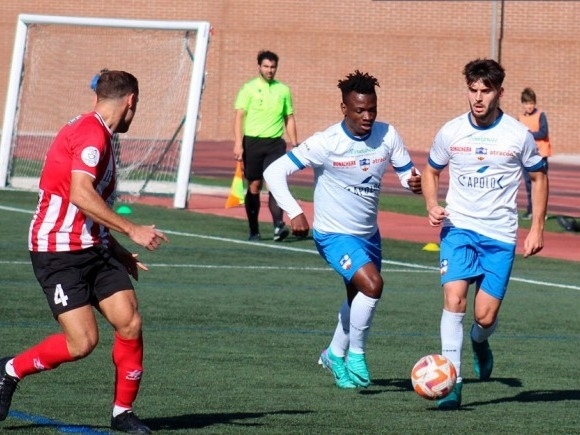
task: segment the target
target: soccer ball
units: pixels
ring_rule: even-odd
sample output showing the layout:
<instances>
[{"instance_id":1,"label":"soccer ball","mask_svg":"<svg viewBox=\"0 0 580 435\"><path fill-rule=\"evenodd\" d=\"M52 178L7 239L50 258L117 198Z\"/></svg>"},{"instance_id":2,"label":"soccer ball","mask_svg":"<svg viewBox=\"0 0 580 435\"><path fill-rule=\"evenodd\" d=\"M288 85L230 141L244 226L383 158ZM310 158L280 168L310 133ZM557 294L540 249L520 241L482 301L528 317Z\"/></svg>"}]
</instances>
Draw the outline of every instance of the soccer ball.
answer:
<instances>
[{"instance_id":1,"label":"soccer ball","mask_svg":"<svg viewBox=\"0 0 580 435\"><path fill-rule=\"evenodd\" d=\"M412 384L415 391L421 397L431 400L439 399L448 395L454 388L457 378L456 370L451 361L442 355L434 354L430 354L419 359L413 367L411 373Z\"/></svg>"}]
</instances>

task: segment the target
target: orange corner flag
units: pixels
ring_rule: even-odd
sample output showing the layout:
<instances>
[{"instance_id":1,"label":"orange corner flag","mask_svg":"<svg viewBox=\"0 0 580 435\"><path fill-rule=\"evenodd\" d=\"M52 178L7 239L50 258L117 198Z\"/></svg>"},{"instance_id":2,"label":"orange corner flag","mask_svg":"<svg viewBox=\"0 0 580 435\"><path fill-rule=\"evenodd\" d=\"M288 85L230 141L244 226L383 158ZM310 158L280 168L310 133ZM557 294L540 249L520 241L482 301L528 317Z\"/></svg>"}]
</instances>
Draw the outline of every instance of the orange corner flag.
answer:
<instances>
[{"instance_id":1,"label":"orange corner flag","mask_svg":"<svg viewBox=\"0 0 580 435\"><path fill-rule=\"evenodd\" d=\"M241 162L237 162L236 170L233 178L229 194L225 204L225 208L229 208L238 206L244 204L245 192L244 184L243 180Z\"/></svg>"}]
</instances>

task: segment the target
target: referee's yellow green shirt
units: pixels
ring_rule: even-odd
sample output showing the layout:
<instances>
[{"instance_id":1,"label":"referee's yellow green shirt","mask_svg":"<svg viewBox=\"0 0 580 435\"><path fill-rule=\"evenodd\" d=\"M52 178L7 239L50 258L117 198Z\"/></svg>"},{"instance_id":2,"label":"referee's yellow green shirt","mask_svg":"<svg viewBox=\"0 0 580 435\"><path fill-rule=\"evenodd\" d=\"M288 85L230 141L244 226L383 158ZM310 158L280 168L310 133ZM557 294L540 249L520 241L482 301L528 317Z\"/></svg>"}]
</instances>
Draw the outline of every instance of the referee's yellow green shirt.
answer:
<instances>
[{"instance_id":1,"label":"referee's yellow green shirt","mask_svg":"<svg viewBox=\"0 0 580 435\"><path fill-rule=\"evenodd\" d=\"M289 87L278 81L267 82L260 76L245 83L240 90L235 101L235 110L245 110L244 135L252 137L271 138L281 137L284 133L284 118L289 115L293 114L292 100Z\"/></svg>"}]
</instances>

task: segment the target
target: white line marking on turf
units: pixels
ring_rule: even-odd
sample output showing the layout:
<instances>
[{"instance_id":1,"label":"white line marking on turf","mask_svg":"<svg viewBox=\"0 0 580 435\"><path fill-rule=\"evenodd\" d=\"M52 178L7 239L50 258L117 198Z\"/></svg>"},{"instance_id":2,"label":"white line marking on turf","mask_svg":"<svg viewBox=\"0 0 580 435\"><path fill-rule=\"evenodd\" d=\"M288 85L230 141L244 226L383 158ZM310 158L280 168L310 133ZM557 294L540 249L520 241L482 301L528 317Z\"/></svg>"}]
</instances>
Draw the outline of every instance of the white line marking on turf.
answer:
<instances>
[{"instance_id":1,"label":"white line marking on turf","mask_svg":"<svg viewBox=\"0 0 580 435\"><path fill-rule=\"evenodd\" d=\"M16 208L5 206L1 206L0 204L0 208L1 210L12 211L22 213L24 213L32 215L33 213L33 211Z\"/></svg>"},{"instance_id":2,"label":"white line marking on turf","mask_svg":"<svg viewBox=\"0 0 580 435\"><path fill-rule=\"evenodd\" d=\"M161 229L161 231L165 233L187 237L207 239L208 240L221 241L230 243L257 246L273 249L319 255L318 251L313 249L298 248L287 246L284 244L266 244L262 242L253 242L227 238L214 236L202 235ZM383 259L381 263L425 270L438 270L438 268L416 264L393 261Z\"/></svg>"},{"instance_id":3,"label":"white line marking on turf","mask_svg":"<svg viewBox=\"0 0 580 435\"><path fill-rule=\"evenodd\" d=\"M199 264L178 264L156 263L151 263L147 262L147 266L158 268L168 268L211 269L245 270L275 270L296 271L333 272L333 269L329 267L302 267L280 266L249 266L243 265L239 266L225 265ZM412 270L407 268L405 269L383 269L383 272L396 273L434 273L430 270ZM30 261L8 261L0 260L0 264L15 265L29 265Z\"/></svg>"},{"instance_id":4,"label":"white line marking on turf","mask_svg":"<svg viewBox=\"0 0 580 435\"><path fill-rule=\"evenodd\" d=\"M163 233L187 237L211 240L220 241L229 243L251 245L272 249L312 254L318 254L317 250L291 247L284 244L267 244L260 242L253 242L214 236L212 236L162 229ZM577 290L580 291L580 286L553 283L544 281L533 280L511 276L510 280L513 281L548 287ZM382 263L385 264L423 270L424 271L436 271L438 268L410 263L387 260L382 259ZM203 267L226 268L229 266L209 266L177 265L161 264L153 265L151 266L166 267ZM34 213L28 210L0 205L0 210L10 211L29 214ZM12 262L0 261L0 264L28 264L28 262ZM302 270L325 270L316 268L285 268L291 270L297 269ZM384 270L390 272L409 272L409 270ZM244 270L250 268L257 269L260 267L243 267Z\"/></svg>"}]
</instances>

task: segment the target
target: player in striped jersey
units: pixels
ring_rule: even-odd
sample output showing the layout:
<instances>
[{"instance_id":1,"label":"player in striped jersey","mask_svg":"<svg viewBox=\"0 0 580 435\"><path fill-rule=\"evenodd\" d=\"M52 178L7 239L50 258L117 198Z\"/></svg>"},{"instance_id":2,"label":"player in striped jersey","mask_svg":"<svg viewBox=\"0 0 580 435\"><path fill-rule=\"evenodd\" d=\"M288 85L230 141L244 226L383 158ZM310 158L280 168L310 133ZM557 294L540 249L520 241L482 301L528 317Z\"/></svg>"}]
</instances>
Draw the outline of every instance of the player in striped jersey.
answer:
<instances>
[{"instance_id":1,"label":"player in striped jersey","mask_svg":"<svg viewBox=\"0 0 580 435\"><path fill-rule=\"evenodd\" d=\"M132 410L142 376L143 358L142 322L137 307L137 301L130 275L137 279L139 270L148 270L137 257L119 244L111 234L111 230L124 234L137 244L154 251L167 237L153 225L138 225L114 212L116 170L111 138L113 134L127 132L135 114L139 96L138 80L131 74L123 71L108 71L101 74L96 87L97 100L94 111L78 116L67 123L58 133L47 154L39 185L39 201L29 230L29 248L34 272L43 290L54 317L62 327L62 332L52 335L13 357L0 359L0 421L6 418L17 383L27 376L88 356L97 345L99 333L93 305L114 327L113 362L116 367L114 405L111 418L111 428L124 432L150 433L150 429L139 420Z\"/></svg>"},{"instance_id":2,"label":"player in striped jersey","mask_svg":"<svg viewBox=\"0 0 580 435\"><path fill-rule=\"evenodd\" d=\"M523 170L529 171L533 186L532 193L534 217L530 231L524 242L524 258L536 254L543 248L543 233L548 191L548 183L544 163L531 134L526 127L499 109L505 71L499 63L490 59L477 59L465 65L464 72L470 111L446 123L436 135L429 154L428 163L422 175L422 187L430 224L441 228L440 272L444 295L444 305L440 323L442 354L452 361L458 373L458 380L452 393L437 402L438 409L456 409L460 406L462 389L461 362L463 338L463 323L466 311L468 287L475 283L474 318L470 334L474 358L474 372L480 380L489 380L493 367L493 356L487 340L496 329L499 310L505 295L515 256L518 221L516 198ZM448 165L450 182L444 206L439 203L438 191L440 174Z\"/></svg>"}]
</instances>

